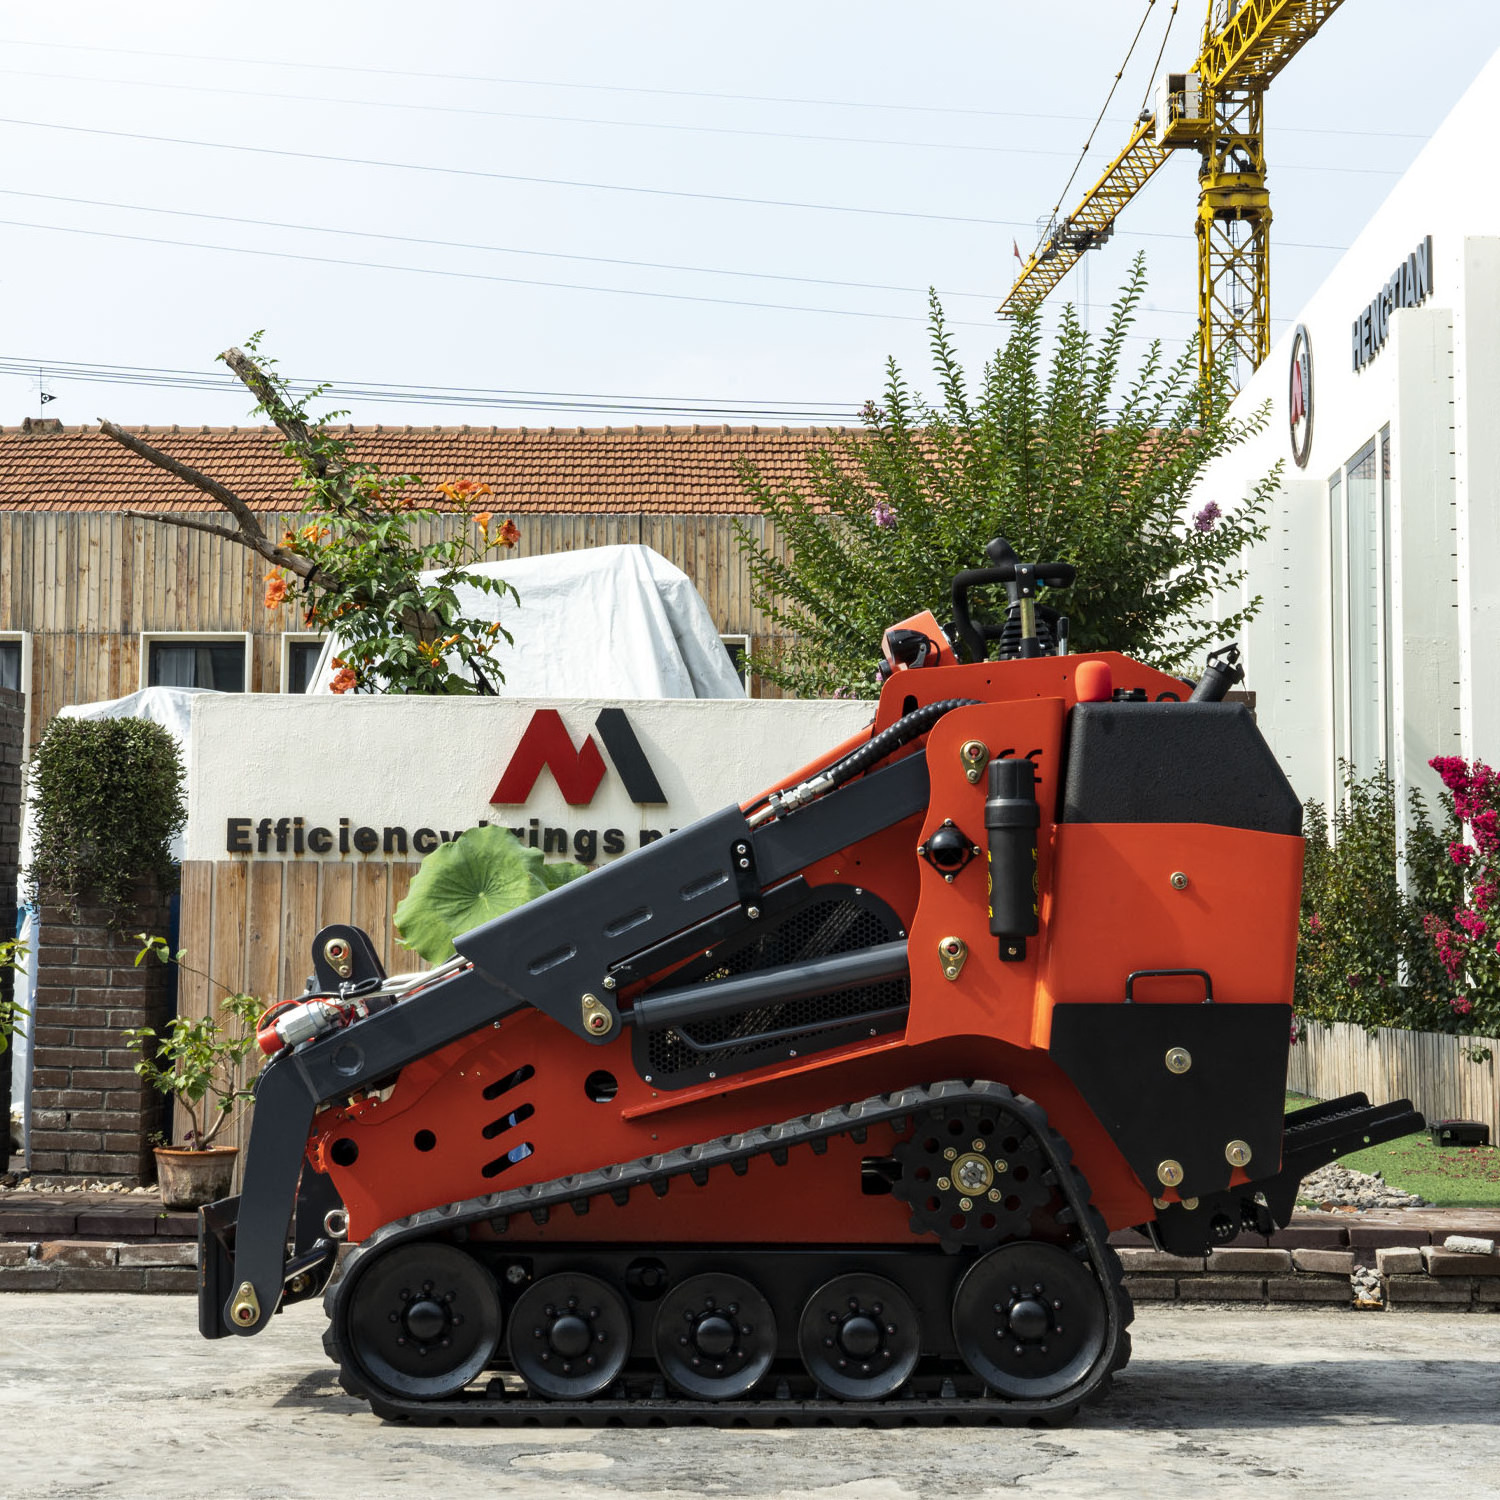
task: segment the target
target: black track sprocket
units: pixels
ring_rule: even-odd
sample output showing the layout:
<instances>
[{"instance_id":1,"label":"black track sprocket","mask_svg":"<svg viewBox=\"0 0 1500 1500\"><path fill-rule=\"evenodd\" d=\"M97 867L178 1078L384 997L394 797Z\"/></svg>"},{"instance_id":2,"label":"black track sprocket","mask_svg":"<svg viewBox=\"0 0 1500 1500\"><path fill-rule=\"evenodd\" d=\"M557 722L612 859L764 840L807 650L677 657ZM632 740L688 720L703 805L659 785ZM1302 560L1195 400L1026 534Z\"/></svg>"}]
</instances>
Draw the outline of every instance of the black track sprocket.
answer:
<instances>
[{"instance_id":1,"label":"black track sprocket","mask_svg":"<svg viewBox=\"0 0 1500 1500\"><path fill-rule=\"evenodd\" d=\"M1031 1127L1019 1117L1001 1109L970 1101L947 1106L936 1105L915 1115L911 1133L892 1149L902 1171L891 1192L911 1207L910 1226L914 1233L933 1233L948 1252L964 1247L984 1248L1032 1236L1032 1216L1050 1202L1057 1182Z\"/></svg>"}]
</instances>

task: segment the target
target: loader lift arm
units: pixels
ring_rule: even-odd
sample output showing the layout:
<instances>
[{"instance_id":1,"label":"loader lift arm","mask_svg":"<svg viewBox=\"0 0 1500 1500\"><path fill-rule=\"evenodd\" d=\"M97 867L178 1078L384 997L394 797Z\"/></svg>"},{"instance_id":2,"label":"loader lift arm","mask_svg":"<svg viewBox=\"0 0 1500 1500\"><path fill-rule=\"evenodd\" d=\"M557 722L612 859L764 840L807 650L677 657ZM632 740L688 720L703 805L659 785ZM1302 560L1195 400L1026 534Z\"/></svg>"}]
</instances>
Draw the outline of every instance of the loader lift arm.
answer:
<instances>
[{"instance_id":1,"label":"loader lift arm","mask_svg":"<svg viewBox=\"0 0 1500 1500\"><path fill-rule=\"evenodd\" d=\"M457 1039L532 1004L588 1041L614 1041L623 1020L601 981L610 968L706 918L755 906L761 892L824 857L915 814L928 804L926 757L920 752L847 783L789 818L752 829L738 806L727 808L458 939L456 946L474 965L342 1030L273 1060L260 1075L241 1197L204 1214L200 1235L202 1266L199 1330L207 1337L259 1333L283 1298L288 1273L287 1244L310 1129L318 1107L358 1092ZM503 961L535 978L525 996L494 976ZM745 846L757 884L747 889L735 850ZM805 976L786 973L781 980L789 994Z\"/></svg>"}]
</instances>

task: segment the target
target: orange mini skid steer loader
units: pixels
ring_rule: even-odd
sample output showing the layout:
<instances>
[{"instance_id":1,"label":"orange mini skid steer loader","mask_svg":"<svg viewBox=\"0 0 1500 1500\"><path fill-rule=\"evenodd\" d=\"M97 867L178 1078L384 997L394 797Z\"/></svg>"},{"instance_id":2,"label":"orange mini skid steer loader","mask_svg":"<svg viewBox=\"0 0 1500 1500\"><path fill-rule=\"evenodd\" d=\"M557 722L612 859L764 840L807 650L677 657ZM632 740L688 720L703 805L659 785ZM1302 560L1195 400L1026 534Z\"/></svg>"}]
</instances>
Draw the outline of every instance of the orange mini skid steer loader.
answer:
<instances>
[{"instance_id":1,"label":"orange mini skid steer loader","mask_svg":"<svg viewBox=\"0 0 1500 1500\"><path fill-rule=\"evenodd\" d=\"M1374 1109L1359 1095L1283 1117L1302 854L1300 805L1244 705L1221 700L1240 673L1229 647L1195 687L1117 654L1064 655L1066 622L1035 596L1073 581L1067 565L1025 565L998 539L985 566L955 579L953 642L929 614L888 631L881 697L869 730L746 804L730 806L457 939L455 958L427 974L387 980L365 933L334 926L316 938L314 990L270 1018L241 1195L203 1211L200 1329L208 1338L259 1333L278 1309L327 1290L325 1345L346 1385L383 1416L497 1422L1061 1421L1103 1394L1128 1357L1131 1306L1107 1232L1142 1225L1162 1249L1188 1254L1287 1222L1301 1176L1350 1147L1422 1128L1406 1101ZM995 624L976 623L969 591L1002 585L1010 596ZM331 1282L340 1239L354 1244Z\"/></svg>"}]
</instances>

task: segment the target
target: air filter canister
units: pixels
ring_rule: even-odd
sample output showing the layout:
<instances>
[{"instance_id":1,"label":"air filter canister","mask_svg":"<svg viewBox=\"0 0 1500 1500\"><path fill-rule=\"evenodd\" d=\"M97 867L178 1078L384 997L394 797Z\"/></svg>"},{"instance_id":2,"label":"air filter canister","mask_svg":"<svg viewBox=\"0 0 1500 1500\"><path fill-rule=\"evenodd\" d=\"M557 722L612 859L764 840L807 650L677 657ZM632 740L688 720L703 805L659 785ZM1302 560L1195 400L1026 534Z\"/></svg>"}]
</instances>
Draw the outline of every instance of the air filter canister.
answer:
<instances>
[{"instance_id":1,"label":"air filter canister","mask_svg":"<svg viewBox=\"0 0 1500 1500\"><path fill-rule=\"evenodd\" d=\"M988 796L985 804L990 888L990 932L1001 940L1001 957L1023 957L1025 944L1015 943L1017 952L1007 953L1007 940L1018 940L1038 933L1037 835L1040 819L1033 762L1023 758L992 759L988 768Z\"/></svg>"}]
</instances>

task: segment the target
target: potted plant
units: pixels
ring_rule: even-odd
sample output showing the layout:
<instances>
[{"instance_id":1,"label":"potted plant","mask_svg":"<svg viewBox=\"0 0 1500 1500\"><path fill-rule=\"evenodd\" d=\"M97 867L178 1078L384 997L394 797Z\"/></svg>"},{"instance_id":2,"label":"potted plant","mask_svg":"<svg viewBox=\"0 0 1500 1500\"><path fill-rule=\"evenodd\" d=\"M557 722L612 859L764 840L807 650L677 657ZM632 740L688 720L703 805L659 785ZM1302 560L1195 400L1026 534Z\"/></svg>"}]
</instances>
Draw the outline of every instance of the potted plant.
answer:
<instances>
[{"instance_id":1,"label":"potted plant","mask_svg":"<svg viewBox=\"0 0 1500 1500\"><path fill-rule=\"evenodd\" d=\"M253 996L226 992L215 1013L193 1019L178 1015L159 1032L148 1026L125 1031L126 1046L139 1054L134 1071L157 1090L181 1103L190 1124L179 1145L154 1147L162 1202L167 1208L195 1208L228 1195L238 1148L212 1145L239 1105L253 1096L241 1077L241 1066L255 1045L255 1020L263 1006ZM182 963L183 951L173 954L163 938L138 934L142 946L135 959L137 966L151 954L164 963Z\"/></svg>"}]
</instances>

